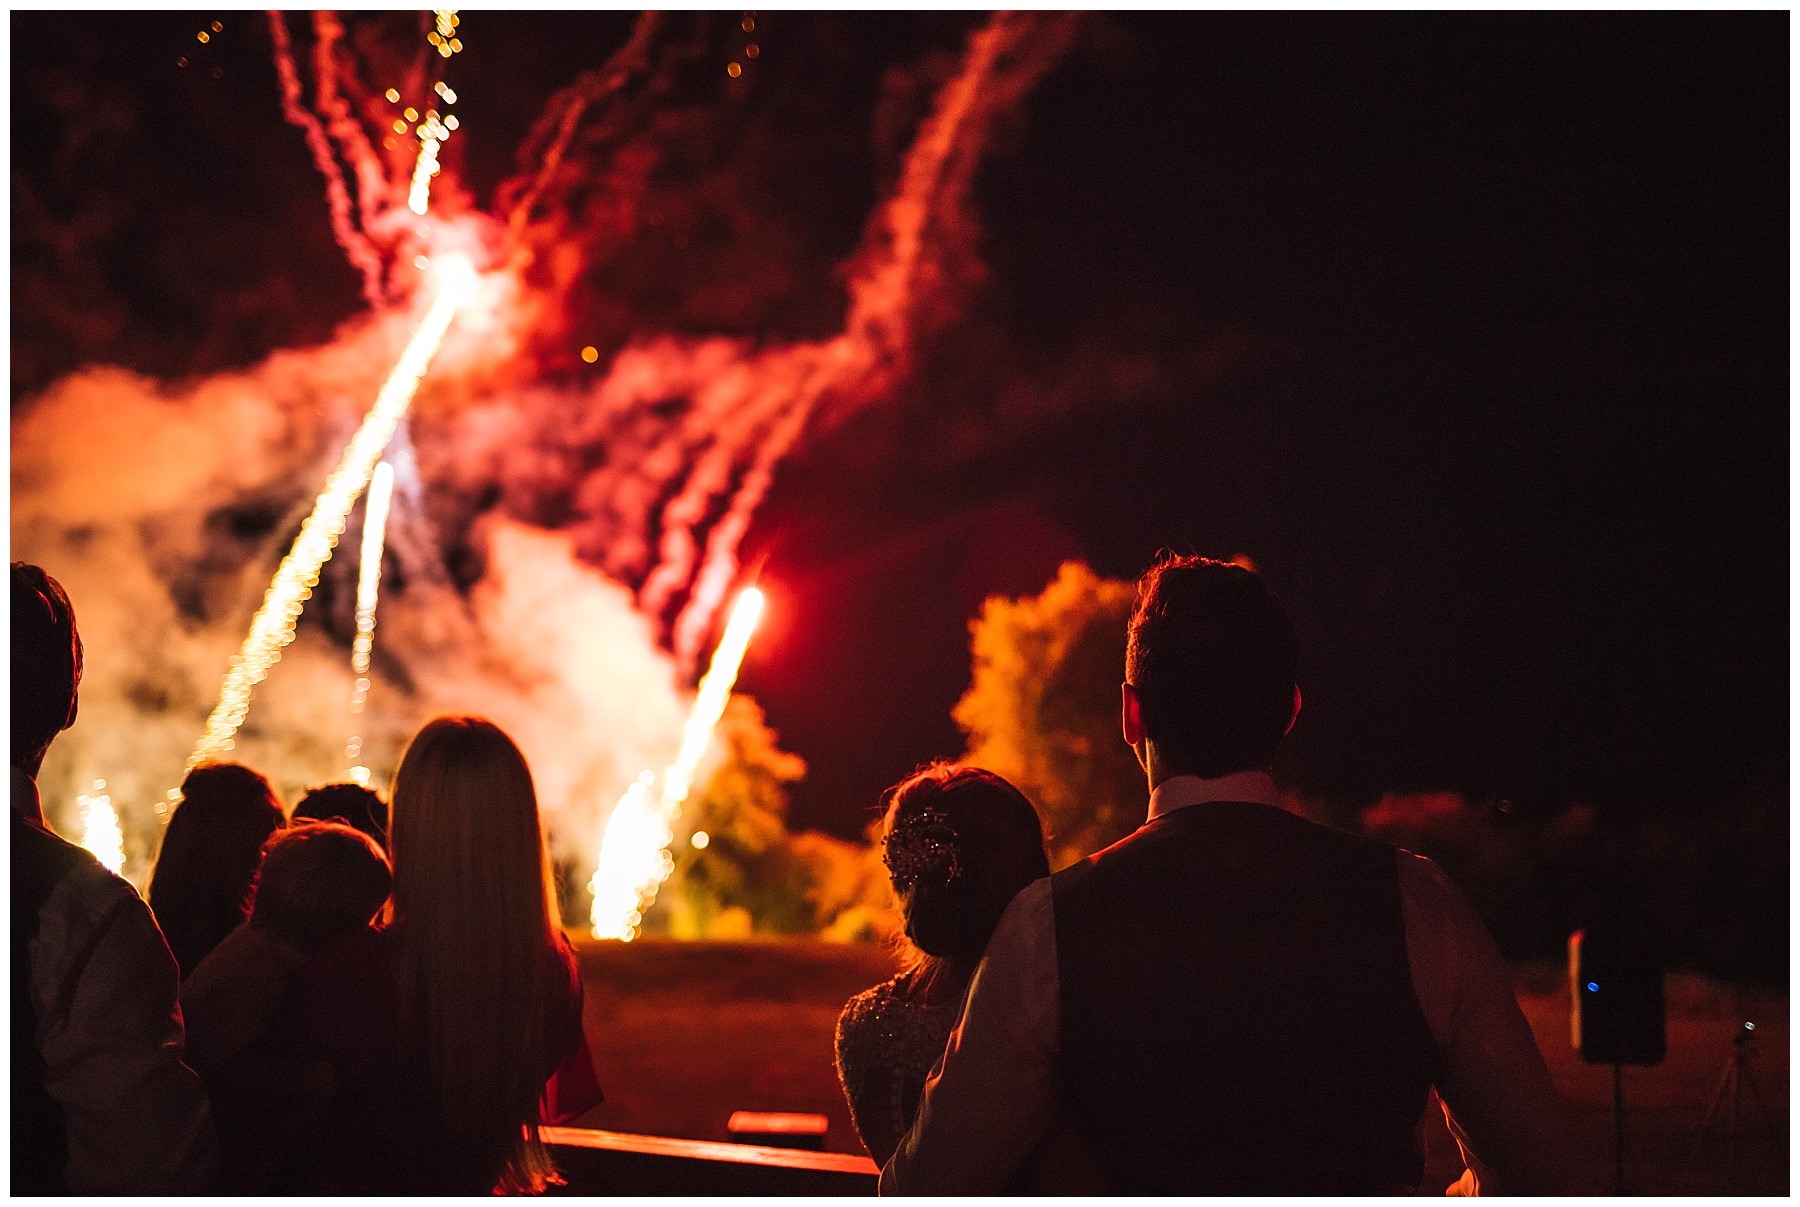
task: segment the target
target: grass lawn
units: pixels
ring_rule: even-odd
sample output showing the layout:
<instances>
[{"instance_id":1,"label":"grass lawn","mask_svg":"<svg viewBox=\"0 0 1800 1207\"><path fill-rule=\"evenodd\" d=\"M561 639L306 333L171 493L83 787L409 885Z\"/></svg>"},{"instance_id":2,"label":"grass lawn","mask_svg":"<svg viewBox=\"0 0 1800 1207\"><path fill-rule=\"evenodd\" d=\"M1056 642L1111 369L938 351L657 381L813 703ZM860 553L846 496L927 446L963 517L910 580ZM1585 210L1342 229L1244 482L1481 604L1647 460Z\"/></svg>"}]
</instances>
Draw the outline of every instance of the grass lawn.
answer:
<instances>
[{"instance_id":1,"label":"grass lawn","mask_svg":"<svg viewBox=\"0 0 1800 1207\"><path fill-rule=\"evenodd\" d=\"M629 944L576 940L587 992L585 1023L607 1101L577 1121L581 1126L703 1140L729 1140L726 1123L734 1110L814 1112L829 1119L826 1150L861 1154L833 1067L832 1040L836 1016L848 997L892 975L892 958L879 948L797 941L689 943L644 938ZM1623 1069L1626 1191L1638 1194L1715 1194L1730 1193L1787 1195L1788 1016L1786 995L1731 990L1693 978L1668 978L1668 1055L1659 1066ZM1576 1107L1579 1145L1597 1187L1611 1187L1615 1168L1613 1069L1583 1064L1570 1045L1568 988L1560 968L1519 968L1520 1000L1559 1088ZM1758 1024L1748 1074L1773 1120L1765 1130L1750 1083L1740 1093L1736 1141L1727 1144L1728 1103L1722 1103L1709 1128L1701 1128L1746 1018ZM1445 1186L1461 1173L1455 1147L1434 1109L1427 1123L1427 1188Z\"/></svg>"}]
</instances>

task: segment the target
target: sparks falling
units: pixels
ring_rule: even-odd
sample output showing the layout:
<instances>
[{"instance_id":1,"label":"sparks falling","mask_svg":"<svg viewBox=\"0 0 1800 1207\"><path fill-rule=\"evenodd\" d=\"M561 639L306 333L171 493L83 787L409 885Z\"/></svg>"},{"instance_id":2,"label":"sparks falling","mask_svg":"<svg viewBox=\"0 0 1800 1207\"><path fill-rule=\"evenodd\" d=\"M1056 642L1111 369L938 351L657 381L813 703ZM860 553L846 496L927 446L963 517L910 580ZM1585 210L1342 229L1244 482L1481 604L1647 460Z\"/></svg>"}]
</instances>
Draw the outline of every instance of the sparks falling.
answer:
<instances>
[{"instance_id":1,"label":"sparks falling","mask_svg":"<svg viewBox=\"0 0 1800 1207\"><path fill-rule=\"evenodd\" d=\"M728 701L747 647L764 605L764 596L754 587L741 592L708 669L699 683L676 760L664 771L654 799L650 790L658 784L649 771L641 774L618 803L607 825L589 889L593 896L591 921L594 937L627 940L634 938L655 895L674 867L668 848L673 840L673 826L689 794L693 776L705 754Z\"/></svg>"},{"instance_id":2,"label":"sparks falling","mask_svg":"<svg viewBox=\"0 0 1800 1207\"><path fill-rule=\"evenodd\" d=\"M366 786L370 777L369 769L361 764L363 742L359 726L370 687L369 676L386 527L395 474L391 462L383 460L373 472L365 502L364 522L355 616L356 631L352 648L351 666L353 681L350 709L353 726L359 727L351 734L346 746L349 779Z\"/></svg>"},{"instance_id":3,"label":"sparks falling","mask_svg":"<svg viewBox=\"0 0 1800 1207\"><path fill-rule=\"evenodd\" d=\"M238 654L234 656L205 731L186 762L186 769L231 750L235 733L247 715L252 692L291 641L299 615L344 530L349 511L369 481L455 315L474 289L475 272L466 260L447 257L437 297L345 451L275 575Z\"/></svg>"}]
</instances>

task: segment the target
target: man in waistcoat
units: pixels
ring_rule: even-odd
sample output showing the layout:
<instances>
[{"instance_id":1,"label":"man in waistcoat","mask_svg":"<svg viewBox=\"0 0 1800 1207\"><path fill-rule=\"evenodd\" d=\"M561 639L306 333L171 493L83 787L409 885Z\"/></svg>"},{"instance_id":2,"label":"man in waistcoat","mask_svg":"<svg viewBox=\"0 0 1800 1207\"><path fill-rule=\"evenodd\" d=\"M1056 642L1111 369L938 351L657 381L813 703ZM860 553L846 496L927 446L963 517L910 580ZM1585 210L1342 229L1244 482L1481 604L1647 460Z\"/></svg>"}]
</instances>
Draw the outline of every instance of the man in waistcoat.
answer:
<instances>
[{"instance_id":1,"label":"man in waistcoat","mask_svg":"<svg viewBox=\"0 0 1800 1207\"><path fill-rule=\"evenodd\" d=\"M1468 1166L1453 1193L1572 1193L1565 1114L1490 936L1461 895L1429 860L1283 812L1271 773L1278 747L1299 712L1294 635L1280 604L1251 570L1207 559L1166 557L1143 577L1129 631L1121 722L1151 787L1147 823L1121 842L1021 891L998 926L911 1129L880 1176L883 1194L993 1194L1066 1110L1117 1193L1171 1195L1329 1195L1414 1193L1423 1178L1420 1125L1434 1086Z\"/></svg>"},{"instance_id":2,"label":"man in waistcoat","mask_svg":"<svg viewBox=\"0 0 1800 1207\"><path fill-rule=\"evenodd\" d=\"M53 738L75 721L83 652L69 601L60 585L36 565L11 564L11 721L12 1069L10 1190L13 1195L198 1193L209 1190L218 1160L216 1134L202 1083L183 1062L184 1032L177 1000L178 968L150 911L130 884L108 871L90 853L60 838L45 822L35 780Z\"/></svg>"}]
</instances>

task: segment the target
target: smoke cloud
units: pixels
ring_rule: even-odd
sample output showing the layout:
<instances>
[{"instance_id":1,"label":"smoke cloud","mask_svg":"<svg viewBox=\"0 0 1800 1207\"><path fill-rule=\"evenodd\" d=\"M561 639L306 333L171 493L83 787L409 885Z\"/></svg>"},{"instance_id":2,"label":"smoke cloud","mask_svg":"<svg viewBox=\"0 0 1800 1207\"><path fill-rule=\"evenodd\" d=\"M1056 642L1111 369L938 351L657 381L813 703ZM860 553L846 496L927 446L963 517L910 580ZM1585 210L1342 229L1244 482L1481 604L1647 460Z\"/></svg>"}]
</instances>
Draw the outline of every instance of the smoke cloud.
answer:
<instances>
[{"instance_id":1,"label":"smoke cloud","mask_svg":"<svg viewBox=\"0 0 1800 1207\"><path fill-rule=\"evenodd\" d=\"M53 746L42 784L51 821L74 833L74 796L103 779L124 821L128 875L145 878L159 838L158 807L174 784L272 571L416 321L404 295L414 254L473 251L484 269L483 296L459 316L391 453L400 470L362 734L365 761L383 787L410 733L438 712L478 712L508 729L531 760L557 851L584 880L608 810L631 779L673 757L690 688L739 571L738 548L783 459L806 439L885 399L911 370L917 340L951 321L982 274L970 182L999 125L1071 42L1074 17L1000 14L975 31L934 96L843 273L845 301L835 329L806 339L635 329L604 351L606 370L580 383L541 370L544 331L566 331L574 286L610 238L659 219L652 166L685 116L657 107L691 48L647 18L602 68L556 96L528 143L537 160L497 191L507 213L481 214L447 171L426 221L394 218L403 154L381 155L352 47L370 44L322 14L304 54L279 17L272 23L286 117L303 127L325 180L334 229L376 307L319 347L279 351L247 369L176 384L99 366L66 377L12 413L12 557L42 564L70 589L89 654L79 722ZM232 756L268 774L285 800L345 772L356 538L351 528L278 664L257 690ZM612 227L574 226L602 196Z\"/></svg>"}]
</instances>

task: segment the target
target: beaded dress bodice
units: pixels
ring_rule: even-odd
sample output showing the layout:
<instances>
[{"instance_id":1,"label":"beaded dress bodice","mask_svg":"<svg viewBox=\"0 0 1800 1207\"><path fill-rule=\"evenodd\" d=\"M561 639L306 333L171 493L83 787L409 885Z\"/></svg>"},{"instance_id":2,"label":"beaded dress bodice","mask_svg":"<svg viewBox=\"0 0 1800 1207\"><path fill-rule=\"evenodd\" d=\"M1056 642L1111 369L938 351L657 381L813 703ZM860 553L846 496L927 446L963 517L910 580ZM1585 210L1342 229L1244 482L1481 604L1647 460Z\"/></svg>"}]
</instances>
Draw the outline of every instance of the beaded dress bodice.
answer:
<instances>
[{"instance_id":1,"label":"beaded dress bodice","mask_svg":"<svg viewBox=\"0 0 1800 1207\"><path fill-rule=\"evenodd\" d=\"M909 991L909 977L904 974L851 998L840 1015L836 1030L837 1070L857 1129L877 1163L884 1163L901 1135L909 1129L928 1075L942 1053L961 1010L961 995L952 995L939 1004L928 1004L919 993Z\"/></svg>"}]
</instances>

